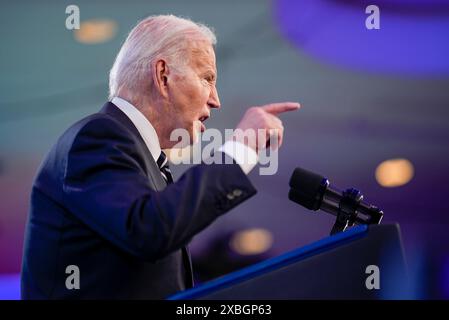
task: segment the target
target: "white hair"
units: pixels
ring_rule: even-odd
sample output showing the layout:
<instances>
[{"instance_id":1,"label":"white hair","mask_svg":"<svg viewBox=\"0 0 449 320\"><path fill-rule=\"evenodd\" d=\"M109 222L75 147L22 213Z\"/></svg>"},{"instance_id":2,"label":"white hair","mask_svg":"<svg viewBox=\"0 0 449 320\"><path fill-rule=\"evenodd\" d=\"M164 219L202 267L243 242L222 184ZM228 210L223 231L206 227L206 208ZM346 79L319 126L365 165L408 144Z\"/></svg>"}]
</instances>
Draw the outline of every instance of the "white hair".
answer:
<instances>
[{"instance_id":1,"label":"white hair","mask_svg":"<svg viewBox=\"0 0 449 320\"><path fill-rule=\"evenodd\" d=\"M152 70L154 62L161 58L165 59L175 71L180 70L186 63L187 57L186 52L189 42L196 40L205 40L214 45L216 44L216 37L214 33L210 28L203 24L194 22L188 19L177 17L173 15L159 15L145 18L134 27L123 44L110 71L109 80L109 98L111 99L117 95L120 89L125 88L131 96L127 97L131 99L136 99L143 94L149 95L153 86Z\"/></svg>"}]
</instances>

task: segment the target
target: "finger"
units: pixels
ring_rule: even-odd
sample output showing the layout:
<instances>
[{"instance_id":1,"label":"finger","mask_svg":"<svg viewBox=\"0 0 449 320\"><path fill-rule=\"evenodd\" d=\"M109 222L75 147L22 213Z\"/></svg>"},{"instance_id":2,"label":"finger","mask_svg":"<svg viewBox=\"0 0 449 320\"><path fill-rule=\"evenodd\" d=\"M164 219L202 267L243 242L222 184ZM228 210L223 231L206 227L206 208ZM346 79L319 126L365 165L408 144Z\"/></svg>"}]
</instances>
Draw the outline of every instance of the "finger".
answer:
<instances>
[{"instance_id":1,"label":"finger","mask_svg":"<svg viewBox=\"0 0 449 320\"><path fill-rule=\"evenodd\" d=\"M274 126L279 128L283 127L283 125L282 120L277 117L273 115L271 115Z\"/></svg>"},{"instance_id":2,"label":"finger","mask_svg":"<svg viewBox=\"0 0 449 320\"><path fill-rule=\"evenodd\" d=\"M267 143L266 147L268 148L269 147L275 150L281 146L283 139L283 133L284 129L283 127L279 127L277 128L273 128L268 130Z\"/></svg>"},{"instance_id":3,"label":"finger","mask_svg":"<svg viewBox=\"0 0 449 320\"><path fill-rule=\"evenodd\" d=\"M284 130L282 127L279 133L278 148L280 148L282 144L283 140L283 136Z\"/></svg>"},{"instance_id":4,"label":"finger","mask_svg":"<svg viewBox=\"0 0 449 320\"><path fill-rule=\"evenodd\" d=\"M268 129L268 135L267 139L274 139L270 141L274 143L269 143L270 147L274 150L280 147L282 143L283 139L283 135L284 127L282 121L276 116L271 114L267 114L268 116L268 127L271 129ZM275 141L276 143L273 142Z\"/></svg>"},{"instance_id":5,"label":"finger","mask_svg":"<svg viewBox=\"0 0 449 320\"><path fill-rule=\"evenodd\" d=\"M271 114L276 115L280 113L296 110L300 108L300 104L295 102L282 102L280 103L276 103L268 104L260 107L263 109L263 110Z\"/></svg>"},{"instance_id":6,"label":"finger","mask_svg":"<svg viewBox=\"0 0 449 320\"><path fill-rule=\"evenodd\" d=\"M278 148L280 148L282 144L283 140L283 131L282 129L279 135L279 143Z\"/></svg>"},{"instance_id":7,"label":"finger","mask_svg":"<svg viewBox=\"0 0 449 320\"><path fill-rule=\"evenodd\" d=\"M268 128L275 128L282 127L283 125L281 119L274 115L269 113L265 113L266 117L267 125Z\"/></svg>"}]
</instances>

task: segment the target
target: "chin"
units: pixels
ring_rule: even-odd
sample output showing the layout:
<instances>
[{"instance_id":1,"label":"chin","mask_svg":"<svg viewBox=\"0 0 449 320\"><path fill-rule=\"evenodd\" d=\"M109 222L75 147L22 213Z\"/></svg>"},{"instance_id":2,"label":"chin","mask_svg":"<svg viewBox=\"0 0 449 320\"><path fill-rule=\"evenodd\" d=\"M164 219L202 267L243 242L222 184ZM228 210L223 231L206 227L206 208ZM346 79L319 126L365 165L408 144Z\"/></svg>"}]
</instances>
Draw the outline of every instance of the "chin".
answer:
<instances>
[{"instance_id":1,"label":"chin","mask_svg":"<svg viewBox=\"0 0 449 320\"><path fill-rule=\"evenodd\" d=\"M198 122L195 122L191 129L189 133L191 138L191 144L194 144L199 142L201 134L201 122L197 121Z\"/></svg>"},{"instance_id":2,"label":"chin","mask_svg":"<svg viewBox=\"0 0 449 320\"><path fill-rule=\"evenodd\" d=\"M174 142L173 148L183 148L196 143L200 141L201 135L201 127L202 125L200 121L187 122L183 127L174 128L170 133L170 136L177 138L177 142Z\"/></svg>"}]
</instances>

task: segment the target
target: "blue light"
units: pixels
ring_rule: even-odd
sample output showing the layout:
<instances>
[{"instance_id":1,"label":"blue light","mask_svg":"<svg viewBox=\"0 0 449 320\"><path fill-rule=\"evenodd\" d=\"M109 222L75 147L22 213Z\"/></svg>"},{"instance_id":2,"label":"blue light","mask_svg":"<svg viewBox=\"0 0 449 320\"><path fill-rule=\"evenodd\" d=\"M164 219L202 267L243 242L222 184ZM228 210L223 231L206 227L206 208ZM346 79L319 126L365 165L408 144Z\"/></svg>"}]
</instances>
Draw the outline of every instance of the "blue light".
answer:
<instances>
[{"instance_id":1,"label":"blue light","mask_svg":"<svg viewBox=\"0 0 449 320\"><path fill-rule=\"evenodd\" d=\"M375 73L387 73L405 75L429 76L436 77L449 75L449 6L448 1L435 1L417 0L407 4L403 1L377 1L380 11L380 30L368 30L365 26L365 21L368 16L365 12L368 1L306 0L278 0L274 2L275 20L279 26L282 34L297 47L308 54L324 62L357 70Z\"/></svg>"},{"instance_id":2,"label":"blue light","mask_svg":"<svg viewBox=\"0 0 449 320\"><path fill-rule=\"evenodd\" d=\"M0 300L20 300L20 274L3 274L1 275L0 276Z\"/></svg>"}]
</instances>

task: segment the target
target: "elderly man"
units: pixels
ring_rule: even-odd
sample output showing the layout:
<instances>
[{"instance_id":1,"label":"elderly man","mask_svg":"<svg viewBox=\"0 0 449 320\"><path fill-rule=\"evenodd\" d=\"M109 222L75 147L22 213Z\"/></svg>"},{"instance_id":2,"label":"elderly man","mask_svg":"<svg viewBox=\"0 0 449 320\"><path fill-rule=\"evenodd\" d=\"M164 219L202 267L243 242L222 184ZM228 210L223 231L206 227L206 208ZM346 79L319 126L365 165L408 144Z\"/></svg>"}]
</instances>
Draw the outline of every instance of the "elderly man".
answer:
<instances>
[{"instance_id":1,"label":"elderly man","mask_svg":"<svg viewBox=\"0 0 449 320\"><path fill-rule=\"evenodd\" d=\"M77 122L61 136L44 161L33 184L29 217L26 234L22 272L22 297L26 299L93 299L97 298L162 299L176 292L193 286L191 263L187 245L193 236L202 230L217 218L253 195L257 192L246 176L257 161L258 147L266 145L269 134L256 141L237 136L226 142L218 151L225 164L200 164L190 169L175 183L172 178L163 149L170 149L177 142L170 140L171 131L185 128L194 141L197 130L205 130L204 121L210 116L211 110L221 108L216 88L217 71L214 52L215 36L206 26L173 16L156 16L144 19L133 29L124 43L110 72L110 99L100 111ZM281 121L275 116L279 113L300 108L297 103L279 103L248 109L237 127L244 130L277 129L281 143L283 130Z\"/></svg>"}]
</instances>

